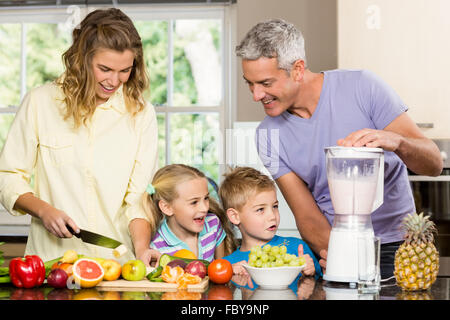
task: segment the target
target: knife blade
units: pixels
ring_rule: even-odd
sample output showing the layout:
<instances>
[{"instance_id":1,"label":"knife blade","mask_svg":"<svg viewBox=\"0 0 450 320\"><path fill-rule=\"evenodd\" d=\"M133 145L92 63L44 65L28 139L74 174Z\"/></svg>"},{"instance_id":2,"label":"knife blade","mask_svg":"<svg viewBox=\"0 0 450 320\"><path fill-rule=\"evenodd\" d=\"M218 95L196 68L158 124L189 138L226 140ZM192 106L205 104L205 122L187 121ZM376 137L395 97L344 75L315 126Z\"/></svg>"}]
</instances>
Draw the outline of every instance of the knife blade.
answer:
<instances>
[{"instance_id":1,"label":"knife blade","mask_svg":"<svg viewBox=\"0 0 450 320\"><path fill-rule=\"evenodd\" d=\"M68 225L66 225L67 229L75 236L80 239L84 242L104 247L109 248L115 249L119 247L122 243L114 239L86 230L82 229L81 228L79 233L75 233L75 231Z\"/></svg>"}]
</instances>

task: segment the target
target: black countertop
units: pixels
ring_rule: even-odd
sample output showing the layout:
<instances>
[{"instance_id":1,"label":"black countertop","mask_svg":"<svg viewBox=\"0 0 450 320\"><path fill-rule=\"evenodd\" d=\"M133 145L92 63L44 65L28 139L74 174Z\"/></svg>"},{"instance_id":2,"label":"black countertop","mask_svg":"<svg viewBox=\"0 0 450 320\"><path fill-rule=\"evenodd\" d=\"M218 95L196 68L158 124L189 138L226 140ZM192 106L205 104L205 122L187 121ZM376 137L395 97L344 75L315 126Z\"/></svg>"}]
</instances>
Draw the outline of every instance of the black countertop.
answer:
<instances>
[{"instance_id":1,"label":"black countertop","mask_svg":"<svg viewBox=\"0 0 450 320\"><path fill-rule=\"evenodd\" d=\"M205 292L201 293L182 290L167 292L143 292L114 290L106 291L94 288L86 289L55 289L44 285L38 288L28 289L21 289L5 284L0 284L0 300L128 300L445 300L450 301L450 277L438 277L435 283L427 291L411 292L404 292L395 283L394 279L383 283L380 292L376 294L358 294L358 290L350 288L344 284L331 284L321 279L316 280L310 276L299 280L297 293L290 289L282 290L263 290L259 288L252 290L234 286L231 282L226 285L219 285L211 283Z\"/></svg>"}]
</instances>

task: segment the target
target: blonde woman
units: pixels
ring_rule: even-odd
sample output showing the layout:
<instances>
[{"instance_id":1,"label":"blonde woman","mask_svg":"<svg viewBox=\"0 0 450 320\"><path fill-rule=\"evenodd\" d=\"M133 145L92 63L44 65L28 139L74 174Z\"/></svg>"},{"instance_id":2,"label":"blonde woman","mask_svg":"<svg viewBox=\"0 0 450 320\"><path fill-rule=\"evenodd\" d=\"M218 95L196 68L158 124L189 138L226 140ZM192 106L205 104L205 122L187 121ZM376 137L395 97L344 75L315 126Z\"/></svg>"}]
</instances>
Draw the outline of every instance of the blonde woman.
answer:
<instances>
[{"instance_id":1,"label":"blonde woman","mask_svg":"<svg viewBox=\"0 0 450 320\"><path fill-rule=\"evenodd\" d=\"M211 261L232 253L236 248L236 241L229 223L224 212L217 202L209 196L208 181L204 174L198 169L182 164L172 164L159 169L156 173L151 184L147 190L148 194L143 197L143 206L148 214L150 219L152 234L151 248L172 255L178 250L186 249L192 252L200 259Z\"/></svg>"},{"instance_id":2,"label":"blonde woman","mask_svg":"<svg viewBox=\"0 0 450 320\"><path fill-rule=\"evenodd\" d=\"M143 99L143 91L147 89L149 81L144 64L141 39L129 18L118 9L94 10L73 31L73 45L62 55L66 70L58 80L31 90L24 98L15 118L0 157L0 202L13 215L31 214L31 224L25 254L37 254L45 261L61 256L67 249L73 249L84 255L112 258L112 250L84 243L69 232L67 225L77 232L80 228L90 230L121 241L131 250L121 258L121 262L138 256L148 265L153 254L149 249L149 240L141 236L147 234L150 238L150 225L140 203L143 192L157 168L157 126L154 108ZM30 179L34 172L34 188L30 188Z\"/></svg>"}]
</instances>

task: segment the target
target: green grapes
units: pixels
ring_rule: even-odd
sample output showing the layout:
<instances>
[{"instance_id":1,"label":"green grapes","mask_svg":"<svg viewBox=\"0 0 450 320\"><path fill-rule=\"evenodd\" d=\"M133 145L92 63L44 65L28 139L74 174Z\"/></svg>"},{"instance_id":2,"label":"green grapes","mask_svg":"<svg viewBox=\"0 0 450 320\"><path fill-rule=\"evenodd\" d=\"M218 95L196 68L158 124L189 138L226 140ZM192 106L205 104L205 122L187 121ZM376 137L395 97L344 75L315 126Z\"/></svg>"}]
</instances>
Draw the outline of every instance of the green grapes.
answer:
<instances>
[{"instance_id":1,"label":"green grapes","mask_svg":"<svg viewBox=\"0 0 450 320\"><path fill-rule=\"evenodd\" d=\"M305 263L305 259L303 257L299 257L294 254L287 254L287 248L285 245L273 246L267 244L262 247L258 246L251 247L248 264L253 267L264 268L268 268L286 266L301 266Z\"/></svg>"}]
</instances>

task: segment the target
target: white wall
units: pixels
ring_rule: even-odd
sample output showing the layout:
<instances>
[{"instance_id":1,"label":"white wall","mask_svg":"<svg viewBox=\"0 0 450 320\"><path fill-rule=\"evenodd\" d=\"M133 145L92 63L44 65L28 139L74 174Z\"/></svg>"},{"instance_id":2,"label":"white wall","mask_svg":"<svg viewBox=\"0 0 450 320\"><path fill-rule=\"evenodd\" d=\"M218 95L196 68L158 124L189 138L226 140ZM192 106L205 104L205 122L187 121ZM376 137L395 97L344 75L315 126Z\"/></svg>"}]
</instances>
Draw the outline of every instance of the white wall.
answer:
<instances>
[{"instance_id":1,"label":"white wall","mask_svg":"<svg viewBox=\"0 0 450 320\"><path fill-rule=\"evenodd\" d=\"M247 166L252 167L262 172L271 178L272 178L270 174L259 159L255 143L255 131L259 122L235 122L232 130L227 131L229 136L227 150L227 164L235 166ZM279 202L280 222L277 234L283 236L301 237L296 225L294 217L288 205L281 192L277 186L277 197Z\"/></svg>"}]
</instances>

